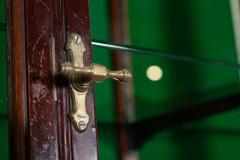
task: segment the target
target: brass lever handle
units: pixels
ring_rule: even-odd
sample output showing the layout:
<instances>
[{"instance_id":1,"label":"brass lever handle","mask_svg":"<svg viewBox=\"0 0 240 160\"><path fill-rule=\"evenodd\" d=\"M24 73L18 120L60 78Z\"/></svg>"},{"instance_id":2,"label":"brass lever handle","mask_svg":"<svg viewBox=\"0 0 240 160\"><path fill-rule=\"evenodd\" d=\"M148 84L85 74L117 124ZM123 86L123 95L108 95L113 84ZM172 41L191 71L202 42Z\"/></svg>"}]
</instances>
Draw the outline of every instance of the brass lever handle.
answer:
<instances>
[{"instance_id":1,"label":"brass lever handle","mask_svg":"<svg viewBox=\"0 0 240 160\"><path fill-rule=\"evenodd\" d=\"M131 80L131 73L126 69L115 71L109 71L105 66L98 64L91 64L90 66L86 67L75 67L73 66L69 63L63 63L60 70L62 74L66 76L72 82L77 82L81 83L81 81L85 83L88 82L86 83L93 81L101 82L105 80L107 78L111 78L116 80L122 83L124 83L130 80Z\"/></svg>"},{"instance_id":2,"label":"brass lever handle","mask_svg":"<svg viewBox=\"0 0 240 160\"><path fill-rule=\"evenodd\" d=\"M101 82L108 78L112 78L119 81L123 83L131 80L131 73L125 69L117 71L109 71L105 66L97 64L92 64L88 66L84 66L83 60L83 56L85 51L86 50L81 38L77 33L72 33L68 35L67 40L66 48L70 56L70 61L62 63L60 69L60 73L68 79L70 83L70 91L73 105L72 106L72 111L69 115L75 129L79 132L81 132L86 129L89 121L89 116L87 112L86 105L85 100L86 102L86 97L90 83L94 81Z\"/></svg>"}]
</instances>

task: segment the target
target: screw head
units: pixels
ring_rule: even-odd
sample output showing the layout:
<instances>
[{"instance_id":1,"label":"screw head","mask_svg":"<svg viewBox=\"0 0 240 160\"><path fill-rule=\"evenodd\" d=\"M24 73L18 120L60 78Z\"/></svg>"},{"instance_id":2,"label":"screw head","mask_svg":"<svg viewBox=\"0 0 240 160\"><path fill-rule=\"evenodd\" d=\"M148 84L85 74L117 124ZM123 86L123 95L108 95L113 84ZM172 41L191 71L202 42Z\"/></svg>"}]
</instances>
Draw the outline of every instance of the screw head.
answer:
<instances>
[{"instance_id":1,"label":"screw head","mask_svg":"<svg viewBox=\"0 0 240 160\"><path fill-rule=\"evenodd\" d=\"M77 35L74 37L74 41L79 44L81 41L81 37Z\"/></svg>"},{"instance_id":2,"label":"screw head","mask_svg":"<svg viewBox=\"0 0 240 160\"><path fill-rule=\"evenodd\" d=\"M78 121L78 127L80 130L84 130L86 127L86 123L84 121L80 121L79 123Z\"/></svg>"}]
</instances>

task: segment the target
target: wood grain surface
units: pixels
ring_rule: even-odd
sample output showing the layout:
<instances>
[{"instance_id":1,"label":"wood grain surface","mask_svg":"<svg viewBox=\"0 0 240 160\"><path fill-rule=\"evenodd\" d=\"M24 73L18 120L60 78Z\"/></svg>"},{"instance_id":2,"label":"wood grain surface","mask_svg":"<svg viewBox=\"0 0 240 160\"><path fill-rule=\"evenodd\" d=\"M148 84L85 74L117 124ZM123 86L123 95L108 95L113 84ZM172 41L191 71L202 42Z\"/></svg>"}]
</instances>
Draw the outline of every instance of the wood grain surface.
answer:
<instances>
[{"instance_id":1,"label":"wood grain surface","mask_svg":"<svg viewBox=\"0 0 240 160\"><path fill-rule=\"evenodd\" d=\"M95 120L95 115L93 86L91 86L87 101L87 110L91 117L89 126L85 132L80 133L76 132L66 114L70 112L71 105L66 84L60 82L64 80L56 76L58 65L62 62L67 60L67 54L64 50L64 44L68 33L73 32L79 33L83 38L87 50L85 54L85 60L86 64L91 64L91 41L89 25L88 0L82 0L77 1L71 0L66 2L58 0L15 0L13 1L7 0L8 28L8 47L9 89L9 107L11 159L32 159L36 160L55 159L67 160L74 159L97 159L97 132Z\"/></svg>"}]
</instances>

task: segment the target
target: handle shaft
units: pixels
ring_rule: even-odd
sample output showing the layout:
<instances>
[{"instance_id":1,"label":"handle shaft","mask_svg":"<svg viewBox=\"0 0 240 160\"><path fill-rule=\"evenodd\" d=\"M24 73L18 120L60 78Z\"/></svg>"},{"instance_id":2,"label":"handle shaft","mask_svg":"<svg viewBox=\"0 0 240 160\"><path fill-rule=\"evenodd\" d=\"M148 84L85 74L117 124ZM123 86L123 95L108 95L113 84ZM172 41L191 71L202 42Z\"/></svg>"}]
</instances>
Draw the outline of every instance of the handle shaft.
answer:
<instances>
[{"instance_id":1,"label":"handle shaft","mask_svg":"<svg viewBox=\"0 0 240 160\"><path fill-rule=\"evenodd\" d=\"M130 80L131 80L132 76L130 72L126 69L115 71L109 71L105 66L97 64L93 64L87 67L75 67L70 64L66 63L65 63L61 65L61 67L60 72L64 75L68 77L72 82L81 82L85 83L93 81L101 82L105 80L107 78L111 78L120 82L125 83Z\"/></svg>"}]
</instances>

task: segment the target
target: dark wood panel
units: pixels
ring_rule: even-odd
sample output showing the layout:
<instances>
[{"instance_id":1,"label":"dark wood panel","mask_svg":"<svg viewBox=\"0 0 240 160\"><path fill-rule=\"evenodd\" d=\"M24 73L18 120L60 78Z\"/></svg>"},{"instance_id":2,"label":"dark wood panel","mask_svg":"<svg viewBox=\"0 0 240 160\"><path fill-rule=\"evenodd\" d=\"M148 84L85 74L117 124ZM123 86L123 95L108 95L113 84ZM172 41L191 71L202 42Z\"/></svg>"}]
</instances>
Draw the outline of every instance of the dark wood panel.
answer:
<instances>
[{"instance_id":1,"label":"dark wood panel","mask_svg":"<svg viewBox=\"0 0 240 160\"><path fill-rule=\"evenodd\" d=\"M81 133L77 133L73 127L72 128L72 141L73 159L93 160L97 159L97 132L95 118L95 113L93 93L93 85L91 85L88 93L86 105L87 105L87 111L90 116L90 119L88 127L85 131ZM92 59L91 56L91 41L89 23L89 19L88 0L69 0L65 2L66 12L66 29L67 33L75 32L81 35L81 36L86 47L85 55L84 60L86 65L90 64Z\"/></svg>"},{"instance_id":2,"label":"dark wood panel","mask_svg":"<svg viewBox=\"0 0 240 160\"><path fill-rule=\"evenodd\" d=\"M26 36L28 68L28 94L29 92L28 101L28 108L29 112L28 116L29 120L29 127L30 159L58 159L59 155L60 155L58 147L57 108L56 92L54 84L53 71L53 63L55 60L53 56L50 56L56 51L52 51L52 45L54 45L53 38L54 40L53 30L54 30L53 26L54 12L63 12L58 10L54 11L53 8L56 5L61 5L61 3L53 3L56 1L42 0L36 1L30 0L26 0ZM61 38L57 38L55 42L58 45L63 42ZM60 35L64 33L59 33Z\"/></svg>"},{"instance_id":3,"label":"dark wood panel","mask_svg":"<svg viewBox=\"0 0 240 160\"><path fill-rule=\"evenodd\" d=\"M63 79L56 79L56 74L57 66L62 62L66 60L67 55L64 50L64 46L66 35L66 30L69 32L76 32L82 35L87 50L85 56L86 65L91 63L91 43L89 25L88 4L86 0L78 1L69 1L64 4L64 1L56 0L24 0L19 0L11 1L7 1L8 8L7 12L8 18L8 41L9 105L10 133L11 159L63 159L67 160L72 159L97 159L97 145L95 115L93 91L93 86L91 86L87 101L87 110L91 117L89 126L85 132L79 133L75 131L67 117L70 105L68 93L66 91L66 86L59 85ZM66 17L63 15L66 10ZM64 23L66 18L67 24Z\"/></svg>"}]
</instances>

